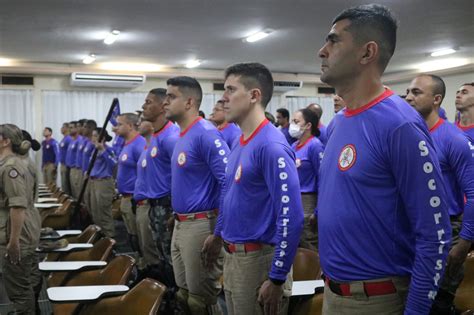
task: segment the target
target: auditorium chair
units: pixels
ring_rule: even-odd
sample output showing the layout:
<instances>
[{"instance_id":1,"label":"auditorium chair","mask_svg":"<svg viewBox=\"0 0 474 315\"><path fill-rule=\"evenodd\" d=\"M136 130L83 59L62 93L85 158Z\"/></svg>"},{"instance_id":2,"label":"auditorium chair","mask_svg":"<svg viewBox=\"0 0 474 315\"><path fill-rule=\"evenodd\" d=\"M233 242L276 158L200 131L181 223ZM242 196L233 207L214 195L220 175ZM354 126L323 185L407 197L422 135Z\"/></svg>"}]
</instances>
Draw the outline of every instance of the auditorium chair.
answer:
<instances>
[{"instance_id":1,"label":"auditorium chair","mask_svg":"<svg viewBox=\"0 0 474 315\"><path fill-rule=\"evenodd\" d=\"M317 252L308 249L302 248L298 248L295 257L293 265L293 281L316 280L321 278L321 272L319 260L319 256Z\"/></svg>"},{"instance_id":2,"label":"auditorium chair","mask_svg":"<svg viewBox=\"0 0 474 315\"><path fill-rule=\"evenodd\" d=\"M107 261L111 254L116 241L110 238L103 238L95 243L93 247L89 249L68 253L60 254L57 261ZM47 282L48 287L57 286L61 286L67 278L71 278L70 277L67 272L54 272L49 275Z\"/></svg>"},{"instance_id":3,"label":"auditorium chair","mask_svg":"<svg viewBox=\"0 0 474 315\"><path fill-rule=\"evenodd\" d=\"M74 203L73 203L72 199L68 199L63 202L61 207L50 209L44 209L40 211L42 219L42 227L50 227L56 230L65 229L69 227L70 223L70 219Z\"/></svg>"},{"instance_id":4,"label":"auditorium chair","mask_svg":"<svg viewBox=\"0 0 474 315\"><path fill-rule=\"evenodd\" d=\"M135 262L134 258L127 255L119 255L114 258L102 269L80 272L76 274L65 283L66 286L77 286L100 285L125 285L127 284ZM53 304L53 311L55 315L64 315L75 314L79 305L78 303L69 303L65 304ZM120 312L116 314L124 314Z\"/></svg>"},{"instance_id":5,"label":"auditorium chair","mask_svg":"<svg viewBox=\"0 0 474 315\"><path fill-rule=\"evenodd\" d=\"M100 237L100 233L101 229L99 226L95 225L89 225L82 233L76 236L67 237L66 240L67 239L69 243L87 243L94 244ZM44 261L56 261L60 258L60 254L56 253L48 253L45 258Z\"/></svg>"},{"instance_id":6,"label":"auditorium chair","mask_svg":"<svg viewBox=\"0 0 474 315\"><path fill-rule=\"evenodd\" d=\"M166 286L155 280L148 278L146 278L124 295L116 297L105 298L93 303L85 305L81 310L80 315L93 315L97 314L106 315L114 315L118 314L125 315L133 315L137 314L146 315L152 315L157 314L163 295L166 290Z\"/></svg>"},{"instance_id":7,"label":"auditorium chair","mask_svg":"<svg viewBox=\"0 0 474 315\"><path fill-rule=\"evenodd\" d=\"M323 293L319 293L314 295L313 296L306 299L301 299L298 304L296 304L292 312L291 311L291 315L321 315L322 313L323 301Z\"/></svg>"},{"instance_id":8,"label":"auditorium chair","mask_svg":"<svg viewBox=\"0 0 474 315\"><path fill-rule=\"evenodd\" d=\"M464 278L462 282L457 290L454 302L456 309L463 311L474 310L474 251L471 251L468 255L466 260L464 264Z\"/></svg>"}]
</instances>

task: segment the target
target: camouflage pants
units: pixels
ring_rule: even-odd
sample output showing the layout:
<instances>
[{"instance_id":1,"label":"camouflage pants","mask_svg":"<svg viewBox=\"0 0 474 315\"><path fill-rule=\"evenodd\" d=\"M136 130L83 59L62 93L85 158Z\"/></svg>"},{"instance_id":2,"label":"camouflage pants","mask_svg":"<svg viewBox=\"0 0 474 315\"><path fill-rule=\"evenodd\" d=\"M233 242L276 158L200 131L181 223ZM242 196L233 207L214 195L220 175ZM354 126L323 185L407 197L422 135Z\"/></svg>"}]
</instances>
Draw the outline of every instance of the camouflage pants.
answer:
<instances>
[{"instance_id":1,"label":"camouflage pants","mask_svg":"<svg viewBox=\"0 0 474 315\"><path fill-rule=\"evenodd\" d=\"M171 266L171 240L172 232L168 228L168 221L173 215L173 211L171 207L171 203L167 204L166 202L162 203L155 201L157 200L151 201L150 199L150 208L149 212L150 224L153 238L156 243L159 252L161 257L166 261L166 264Z\"/></svg>"}]
</instances>

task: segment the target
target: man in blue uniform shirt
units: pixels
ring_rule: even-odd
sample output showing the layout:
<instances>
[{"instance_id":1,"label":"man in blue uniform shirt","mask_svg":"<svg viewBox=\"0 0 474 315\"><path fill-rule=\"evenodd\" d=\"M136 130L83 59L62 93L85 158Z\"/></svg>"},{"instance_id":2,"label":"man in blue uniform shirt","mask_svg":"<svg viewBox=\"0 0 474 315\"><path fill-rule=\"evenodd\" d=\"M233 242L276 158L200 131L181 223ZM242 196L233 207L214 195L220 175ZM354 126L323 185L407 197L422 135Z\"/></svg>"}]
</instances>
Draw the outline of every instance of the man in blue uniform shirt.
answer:
<instances>
[{"instance_id":1,"label":"man in blue uniform shirt","mask_svg":"<svg viewBox=\"0 0 474 315\"><path fill-rule=\"evenodd\" d=\"M49 185L56 182L57 168L60 158L59 146L57 141L52 137L52 128L46 127L43 132L45 139L42 143L42 167L44 182Z\"/></svg>"},{"instance_id":2,"label":"man in blue uniform shirt","mask_svg":"<svg viewBox=\"0 0 474 315\"><path fill-rule=\"evenodd\" d=\"M453 302L456 291L463 278L463 270L462 266L471 248L471 243L474 239L474 147L470 148L469 141L462 131L439 116L439 109L444 98L446 89L444 81L439 76L422 74L413 79L408 88L405 100L417 110L425 120L433 139L443 175L452 230L452 241L447 263L446 271L442 281L432 309L432 314L455 314Z\"/></svg>"},{"instance_id":3,"label":"man in blue uniform shirt","mask_svg":"<svg viewBox=\"0 0 474 315\"><path fill-rule=\"evenodd\" d=\"M217 302L217 296L221 289L219 281L222 271L222 256L207 270L201 258L201 250L207 237L214 233L214 228L224 182L225 170L229 150L220 133L213 124L198 115L202 97L202 90L200 85L195 79L188 77L175 77L167 81L167 95L164 105L167 119L177 122L181 130L171 161L172 180L171 190L172 204L176 220L173 232L171 248L173 267L176 283L179 288L177 296L179 303L192 314L219 314Z\"/></svg>"},{"instance_id":4,"label":"man in blue uniform shirt","mask_svg":"<svg viewBox=\"0 0 474 315\"><path fill-rule=\"evenodd\" d=\"M276 112L276 120L280 130L284 135L290 145L294 142L297 140L293 138L289 135L290 116L289 112L287 109L283 108L279 108Z\"/></svg>"},{"instance_id":5,"label":"man in blue uniform shirt","mask_svg":"<svg viewBox=\"0 0 474 315\"><path fill-rule=\"evenodd\" d=\"M69 134L69 123L63 123L61 130L62 136L63 134L63 139L61 140L59 145L60 149L59 154L60 152L60 165L61 187L66 194L71 195L69 179L69 171L66 165L66 157L68 148L71 141L71 137Z\"/></svg>"},{"instance_id":6,"label":"man in blue uniform shirt","mask_svg":"<svg viewBox=\"0 0 474 315\"><path fill-rule=\"evenodd\" d=\"M455 103L457 111L460 113L460 118L457 126L466 133L472 144L474 145L474 82L463 84L459 89L456 94L456 98Z\"/></svg>"},{"instance_id":7,"label":"man in blue uniform shirt","mask_svg":"<svg viewBox=\"0 0 474 315\"><path fill-rule=\"evenodd\" d=\"M215 233L206 243L206 257L212 261L215 250L223 242L225 250L224 277L224 287L228 314L285 314L291 289L291 268L303 227L303 213L298 176L295 163L295 156L283 134L265 118L265 109L273 95L273 79L269 70L258 62L232 65L225 72L225 91L223 96L226 119L230 122L235 122L241 127L242 135L230 155L226 173L225 192Z\"/></svg>"},{"instance_id":8,"label":"man in blue uniform shirt","mask_svg":"<svg viewBox=\"0 0 474 315\"><path fill-rule=\"evenodd\" d=\"M76 164L78 147L80 142L82 138L79 132L80 124L78 121L74 121L69 124L70 131L71 141L67 151L66 160L65 162L69 169L69 180L71 188L71 195L75 198L77 198L77 185L78 175L77 171L78 171Z\"/></svg>"},{"instance_id":9,"label":"man in blue uniform shirt","mask_svg":"<svg viewBox=\"0 0 474 315\"><path fill-rule=\"evenodd\" d=\"M343 98L347 106L343 113L336 116L336 126L331 130L320 169L320 179L318 209L319 246L321 265L325 278L323 313L328 314L428 314L437 292L443 272L451 237L451 230L442 176L434 146L424 121L412 107L382 84L381 77L395 49L396 42L397 22L389 9L381 5L371 4L346 9L335 18L325 44L318 53L322 61L322 81L334 87L337 94Z\"/></svg>"},{"instance_id":10,"label":"man in blue uniform shirt","mask_svg":"<svg viewBox=\"0 0 474 315\"><path fill-rule=\"evenodd\" d=\"M224 103L222 100L218 100L215 105L212 112L212 119L221 133L223 138L227 144L230 149L232 149L234 144L236 143L236 139L240 138L241 132L240 128L236 124L227 122L225 118L224 107L223 109Z\"/></svg>"}]
</instances>

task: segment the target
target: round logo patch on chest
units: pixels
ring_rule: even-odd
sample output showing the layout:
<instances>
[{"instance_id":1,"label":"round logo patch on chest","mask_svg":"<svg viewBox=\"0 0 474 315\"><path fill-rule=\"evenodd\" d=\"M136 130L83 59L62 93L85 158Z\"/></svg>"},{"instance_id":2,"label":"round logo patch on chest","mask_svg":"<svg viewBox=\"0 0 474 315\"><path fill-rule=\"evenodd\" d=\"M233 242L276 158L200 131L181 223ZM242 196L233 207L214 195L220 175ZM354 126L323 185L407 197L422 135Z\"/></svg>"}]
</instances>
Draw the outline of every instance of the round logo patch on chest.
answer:
<instances>
[{"instance_id":1,"label":"round logo patch on chest","mask_svg":"<svg viewBox=\"0 0 474 315\"><path fill-rule=\"evenodd\" d=\"M242 174L242 165L240 164L237 169L235 173L234 180L235 178L235 182L239 182L241 178Z\"/></svg>"},{"instance_id":2,"label":"round logo patch on chest","mask_svg":"<svg viewBox=\"0 0 474 315\"><path fill-rule=\"evenodd\" d=\"M145 168L147 164L147 160L145 159L143 159L141 163L142 168Z\"/></svg>"},{"instance_id":3,"label":"round logo patch on chest","mask_svg":"<svg viewBox=\"0 0 474 315\"><path fill-rule=\"evenodd\" d=\"M18 173L15 169L11 169L8 174L10 178L15 179L17 176L18 178Z\"/></svg>"},{"instance_id":4,"label":"round logo patch on chest","mask_svg":"<svg viewBox=\"0 0 474 315\"><path fill-rule=\"evenodd\" d=\"M182 153L179 153L177 161L179 166L183 166L186 162L186 154L184 152L180 152Z\"/></svg>"},{"instance_id":5,"label":"round logo patch on chest","mask_svg":"<svg viewBox=\"0 0 474 315\"><path fill-rule=\"evenodd\" d=\"M158 152L157 147L153 147L150 154L152 158L156 157L156 156Z\"/></svg>"},{"instance_id":6,"label":"round logo patch on chest","mask_svg":"<svg viewBox=\"0 0 474 315\"><path fill-rule=\"evenodd\" d=\"M126 161L128 157L128 155L127 154L123 154L121 158L122 161Z\"/></svg>"},{"instance_id":7,"label":"round logo patch on chest","mask_svg":"<svg viewBox=\"0 0 474 315\"><path fill-rule=\"evenodd\" d=\"M345 171L346 171L352 167L356 161L357 155L355 147L351 144L344 146L343 149L342 148L338 161L338 166L340 170Z\"/></svg>"},{"instance_id":8,"label":"round logo patch on chest","mask_svg":"<svg viewBox=\"0 0 474 315\"><path fill-rule=\"evenodd\" d=\"M298 169L301 165L301 159L298 158L295 160L296 166Z\"/></svg>"},{"instance_id":9,"label":"round logo patch on chest","mask_svg":"<svg viewBox=\"0 0 474 315\"><path fill-rule=\"evenodd\" d=\"M46 149L49 149L50 147L50 145L48 145L47 144Z\"/></svg>"}]
</instances>

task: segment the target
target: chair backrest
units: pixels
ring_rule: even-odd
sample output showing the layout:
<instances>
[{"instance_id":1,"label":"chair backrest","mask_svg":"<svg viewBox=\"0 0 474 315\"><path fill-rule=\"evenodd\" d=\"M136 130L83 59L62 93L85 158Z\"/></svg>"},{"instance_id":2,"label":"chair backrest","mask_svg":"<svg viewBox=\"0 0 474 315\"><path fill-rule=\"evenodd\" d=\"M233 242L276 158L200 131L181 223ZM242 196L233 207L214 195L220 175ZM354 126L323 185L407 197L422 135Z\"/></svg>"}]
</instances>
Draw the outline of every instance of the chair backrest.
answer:
<instances>
[{"instance_id":1,"label":"chair backrest","mask_svg":"<svg viewBox=\"0 0 474 315\"><path fill-rule=\"evenodd\" d=\"M292 315L321 315L322 313L323 301L323 293L319 293L321 294L316 294L310 298L302 301L298 303L295 307L292 312Z\"/></svg>"},{"instance_id":2,"label":"chair backrest","mask_svg":"<svg viewBox=\"0 0 474 315\"><path fill-rule=\"evenodd\" d=\"M96 285L122 285L127 283L132 270L135 263L135 259L127 255L120 255L115 257L103 268L89 271L79 272L69 279L64 285L71 286Z\"/></svg>"},{"instance_id":3,"label":"chair backrest","mask_svg":"<svg viewBox=\"0 0 474 315\"><path fill-rule=\"evenodd\" d=\"M111 254L116 241L112 239L108 238L103 238L94 244L93 248L81 251L73 252L66 254L61 254L58 259L58 261L87 261L92 260L107 261ZM49 287L63 285L65 279L69 278L68 272L55 272L50 274L47 281Z\"/></svg>"},{"instance_id":4,"label":"chair backrest","mask_svg":"<svg viewBox=\"0 0 474 315\"><path fill-rule=\"evenodd\" d=\"M293 265L293 280L298 281L313 280L320 279L321 275L321 271L320 267L319 256L317 252L307 249L302 248L298 248L295 257Z\"/></svg>"},{"instance_id":5,"label":"chair backrest","mask_svg":"<svg viewBox=\"0 0 474 315\"><path fill-rule=\"evenodd\" d=\"M468 255L464 264L464 276L463 280L458 288L456 292L454 303L457 309L461 311L474 310L474 251L471 251Z\"/></svg>"},{"instance_id":6,"label":"chair backrest","mask_svg":"<svg viewBox=\"0 0 474 315\"><path fill-rule=\"evenodd\" d=\"M99 236L99 232L102 231L100 227L96 225L89 225L81 234L75 237L71 237L69 240L74 243L95 243Z\"/></svg>"},{"instance_id":7,"label":"chair backrest","mask_svg":"<svg viewBox=\"0 0 474 315\"><path fill-rule=\"evenodd\" d=\"M69 200L69 195L65 194L61 195L58 199L59 204L60 203L64 203L68 198Z\"/></svg>"},{"instance_id":8,"label":"chair backrest","mask_svg":"<svg viewBox=\"0 0 474 315\"><path fill-rule=\"evenodd\" d=\"M105 298L100 300L95 303L86 305L79 314L82 315L92 315L96 314L107 315L114 315L118 314L125 315L134 315L136 314L151 315L157 314L158 309L162 300L166 287L158 281L147 278L143 280L137 285L124 295L117 297Z\"/></svg>"}]
</instances>

